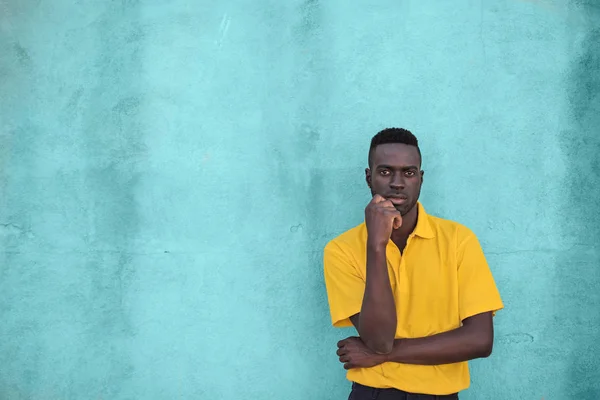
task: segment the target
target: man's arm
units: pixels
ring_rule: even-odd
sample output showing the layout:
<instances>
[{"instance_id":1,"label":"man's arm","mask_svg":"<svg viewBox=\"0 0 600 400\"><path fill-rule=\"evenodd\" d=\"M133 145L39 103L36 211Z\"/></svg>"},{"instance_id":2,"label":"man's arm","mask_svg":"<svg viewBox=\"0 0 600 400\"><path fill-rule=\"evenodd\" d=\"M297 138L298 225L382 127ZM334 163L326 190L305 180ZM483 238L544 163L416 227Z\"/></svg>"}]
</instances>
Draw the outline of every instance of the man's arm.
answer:
<instances>
[{"instance_id":1,"label":"man's arm","mask_svg":"<svg viewBox=\"0 0 600 400\"><path fill-rule=\"evenodd\" d=\"M422 338L402 339L395 341L394 348L387 358L388 361L408 364L431 365L436 365L454 363L487 357L491 354L493 346L493 324L491 311L467 318L463 322L463 326L454 330Z\"/></svg>"},{"instance_id":2,"label":"man's arm","mask_svg":"<svg viewBox=\"0 0 600 400\"><path fill-rule=\"evenodd\" d=\"M361 312L350 318L366 345L375 352L381 354L388 354L392 351L397 325L396 309L387 267L385 247L381 249L367 249L366 283Z\"/></svg>"},{"instance_id":3,"label":"man's arm","mask_svg":"<svg viewBox=\"0 0 600 400\"><path fill-rule=\"evenodd\" d=\"M339 341L337 354L345 369L356 368L367 368L387 362L424 365L437 365L453 363L488 357L492 353L493 341L493 324L491 312L486 312L465 319L462 326L454 330L422 338L396 339L391 353L383 355L372 352L363 342L360 338L353 337ZM352 322L357 319L358 315L354 315Z\"/></svg>"},{"instance_id":4,"label":"man's arm","mask_svg":"<svg viewBox=\"0 0 600 400\"><path fill-rule=\"evenodd\" d=\"M395 303L388 272L386 257L386 248L393 228L399 228L402 220L400 215L391 202L376 194L365 210L368 234L367 245L366 280L363 300L360 313L351 317L352 322L355 326L367 347L379 354L388 354L392 352L397 325L397 317Z\"/></svg>"}]
</instances>

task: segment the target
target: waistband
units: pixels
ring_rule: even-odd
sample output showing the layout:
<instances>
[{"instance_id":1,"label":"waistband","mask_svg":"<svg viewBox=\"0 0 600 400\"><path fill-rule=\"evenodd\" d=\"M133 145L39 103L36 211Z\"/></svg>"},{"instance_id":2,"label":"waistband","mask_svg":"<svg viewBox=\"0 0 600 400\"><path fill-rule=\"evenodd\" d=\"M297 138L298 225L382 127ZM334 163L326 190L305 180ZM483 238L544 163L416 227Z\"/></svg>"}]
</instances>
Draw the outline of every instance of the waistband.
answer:
<instances>
[{"instance_id":1,"label":"waistband","mask_svg":"<svg viewBox=\"0 0 600 400\"><path fill-rule=\"evenodd\" d=\"M409 400L413 398L413 396L418 396L418 400L458 400L458 393L451 394L445 395L439 395L423 394L406 392L402 390L393 388L384 388L386 389L372 387L353 382L352 385L352 391L370 391L371 399L377 399L380 393L388 393L390 392L397 395L403 395L407 397L400 397L405 398Z\"/></svg>"}]
</instances>

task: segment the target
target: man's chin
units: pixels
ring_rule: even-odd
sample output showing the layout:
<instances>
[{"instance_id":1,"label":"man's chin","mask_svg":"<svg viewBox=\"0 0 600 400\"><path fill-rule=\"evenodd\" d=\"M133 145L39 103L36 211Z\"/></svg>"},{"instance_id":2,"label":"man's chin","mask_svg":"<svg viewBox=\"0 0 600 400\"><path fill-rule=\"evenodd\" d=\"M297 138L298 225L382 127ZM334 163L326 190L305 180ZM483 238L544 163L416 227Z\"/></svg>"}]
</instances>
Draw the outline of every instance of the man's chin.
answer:
<instances>
[{"instance_id":1,"label":"man's chin","mask_svg":"<svg viewBox=\"0 0 600 400\"><path fill-rule=\"evenodd\" d=\"M406 206L402 205L396 205L395 208L399 213L400 211L401 216L404 216L409 210Z\"/></svg>"},{"instance_id":2,"label":"man's chin","mask_svg":"<svg viewBox=\"0 0 600 400\"><path fill-rule=\"evenodd\" d=\"M407 204L397 205L395 206L396 210L400 212L401 216L403 216L403 217L407 214L412 210L416 203L414 204Z\"/></svg>"}]
</instances>

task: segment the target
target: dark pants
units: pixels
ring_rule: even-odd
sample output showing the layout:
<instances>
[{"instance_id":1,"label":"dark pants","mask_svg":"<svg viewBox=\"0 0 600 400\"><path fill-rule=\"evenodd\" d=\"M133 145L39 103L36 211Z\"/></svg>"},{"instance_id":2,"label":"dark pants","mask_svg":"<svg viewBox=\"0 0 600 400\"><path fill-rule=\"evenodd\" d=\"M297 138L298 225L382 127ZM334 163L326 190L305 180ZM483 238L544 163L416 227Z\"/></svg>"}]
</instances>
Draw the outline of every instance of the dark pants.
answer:
<instances>
[{"instance_id":1,"label":"dark pants","mask_svg":"<svg viewBox=\"0 0 600 400\"><path fill-rule=\"evenodd\" d=\"M395 389L379 389L366 386L357 383L353 383L351 392L348 400L445 400L458 400L458 394L444 395L436 395L418 394L410 393Z\"/></svg>"}]
</instances>

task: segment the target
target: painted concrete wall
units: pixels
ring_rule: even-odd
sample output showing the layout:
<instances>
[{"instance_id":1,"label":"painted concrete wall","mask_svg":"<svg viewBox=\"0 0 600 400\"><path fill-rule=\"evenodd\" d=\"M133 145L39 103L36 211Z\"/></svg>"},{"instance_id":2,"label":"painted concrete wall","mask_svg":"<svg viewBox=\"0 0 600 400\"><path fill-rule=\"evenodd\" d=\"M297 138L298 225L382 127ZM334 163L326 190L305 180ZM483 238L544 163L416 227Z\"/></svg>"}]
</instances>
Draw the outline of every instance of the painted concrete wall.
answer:
<instances>
[{"instance_id":1,"label":"painted concrete wall","mask_svg":"<svg viewBox=\"0 0 600 400\"><path fill-rule=\"evenodd\" d=\"M596 1L409 1L347 2L339 0L107 1L1 0L0 7L0 399L345 399L350 389L335 355L335 341L353 332L331 329L322 277L322 247L331 237L360 222L369 193L362 179L370 136L383 127L400 126L413 130L422 142L426 182L422 199L429 212L465 223L479 235L507 308L496 317L496 346L492 358L472 363L472 386L461 399L600 399L600 245L600 159L600 3Z\"/></svg>"}]
</instances>

